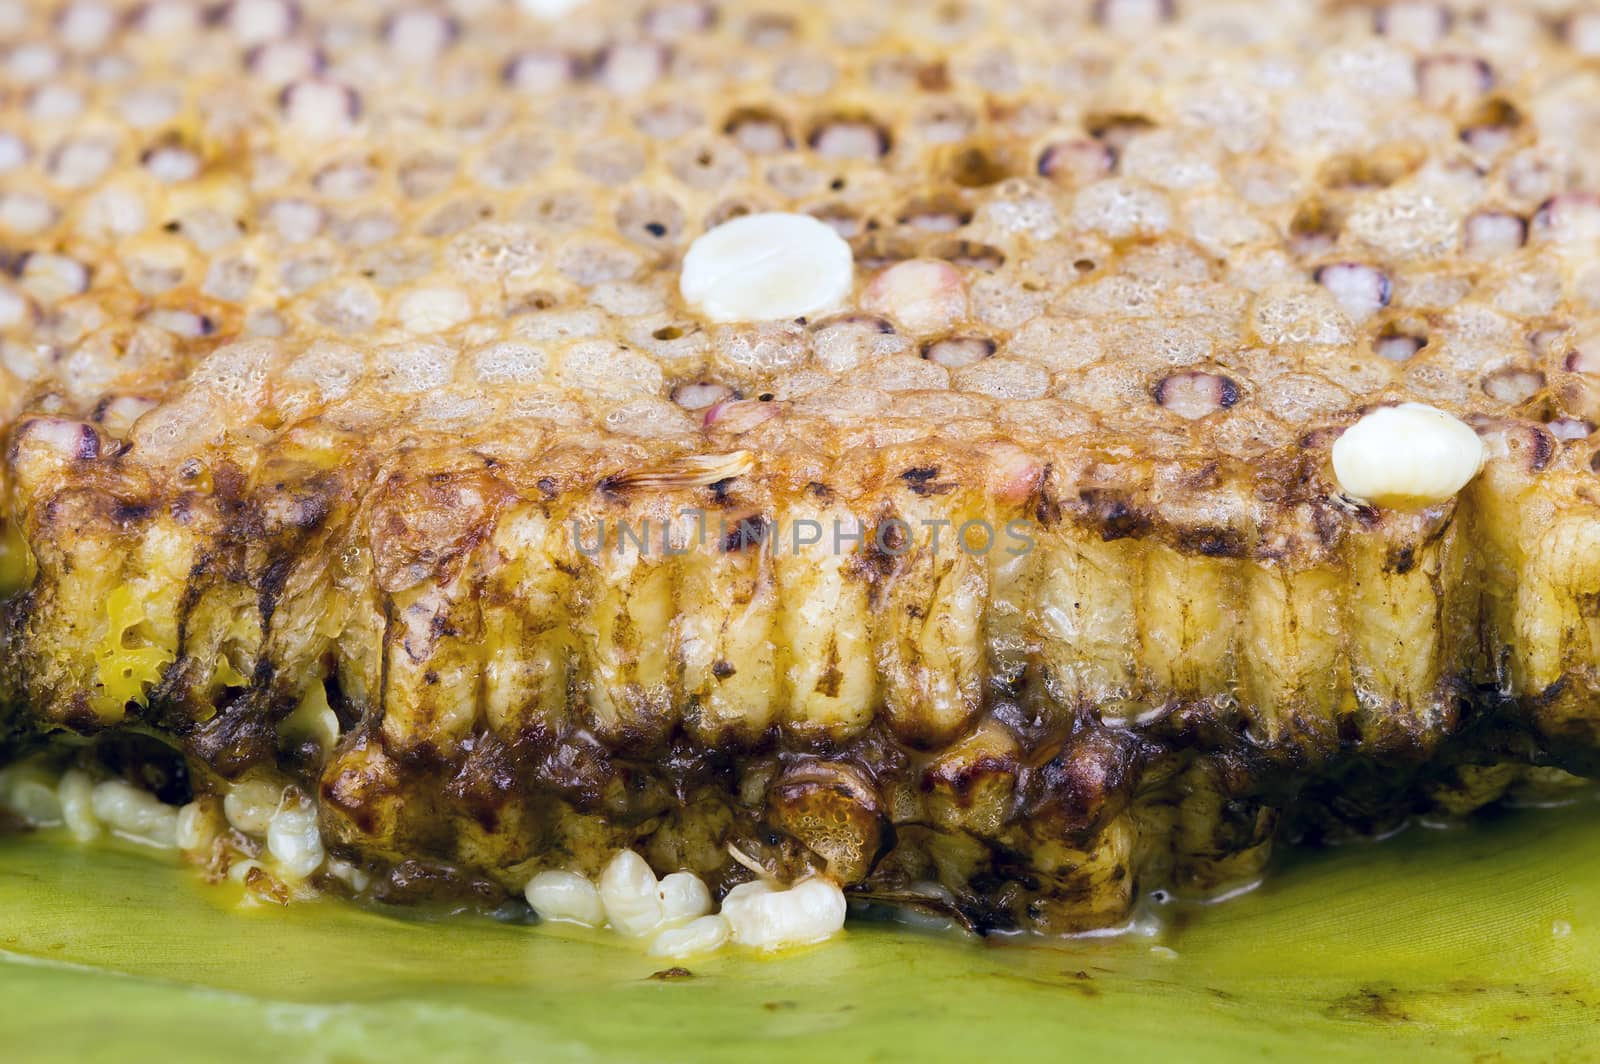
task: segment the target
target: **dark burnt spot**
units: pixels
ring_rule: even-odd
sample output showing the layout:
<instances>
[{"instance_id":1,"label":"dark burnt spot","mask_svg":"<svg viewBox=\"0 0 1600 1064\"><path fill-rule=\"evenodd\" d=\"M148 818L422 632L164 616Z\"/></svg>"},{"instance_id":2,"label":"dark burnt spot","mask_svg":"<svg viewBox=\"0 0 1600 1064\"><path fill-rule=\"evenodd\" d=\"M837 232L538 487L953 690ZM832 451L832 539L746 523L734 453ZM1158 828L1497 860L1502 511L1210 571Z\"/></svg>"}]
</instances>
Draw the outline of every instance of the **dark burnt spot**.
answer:
<instances>
[{"instance_id":1,"label":"dark burnt spot","mask_svg":"<svg viewBox=\"0 0 1600 1064\"><path fill-rule=\"evenodd\" d=\"M473 738L460 767L445 787L445 793L450 797L488 833L498 830L506 806L522 792L511 749L501 740L489 733Z\"/></svg>"},{"instance_id":2,"label":"dark burnt spot","mask_svg":"<svg viewBox=\"0 0 1600 1064\"><path fill-rule=\"evenodd\" d=\"M1328 1015L1339 1018L1360 1020L1388 1025L1412 1023L1412 1017L1401 1008L1398 999L1398 989L1392 986L1384 987L1364 986L1333 1001L1325 1010Z\"/></svg>"},{"instance_id":3,"label":"dark burnt spot","mask_svg":"<svg viewBox=\"0 0 1600 1064\"><path fill-rule=\"evenodd\" d=\"M947 494L955 490L956 485L952 482L935 483L934 478L939 474L939 468L935 466L909 468L899 474L899 478L907 483L908 487L914 494L925 497Z\"/></svg>"},{"instance_id":4,"label":"dark burnt spot","mask_svg":"<svg viewBox=\"0 0 1600 1064\"><path fill-rule=\"evenodd\" d=\"M370 802L349 800L345 773L323 783L320 796L328 808L335 810L361 834L369 836L375 835L379 829L377 810Z\"/></svg>"},{"instance_id":5,"label":"dark burnt spot","mask_svg":"<svg viewBox=\"0 0 1600 1064\"><path fill-rule=\"evenodd\" d=\"M539 739L524 753L525 742L518 742L519 762L531 763L528 777L538 789L548 791L572 803L580 809L591 808L598 803L605 786L615 774L616 769L607 750L591 735L581 732L564 735L554 742Z\"/></svg>"},{"instance_id":6,"label":"dark burnt spot","mask_svg":"<svg viewBox=\"0 0 1600 1064\"><path fill-rule=\"evenodd\" d=\"M294 554L279 550L269 557L265 567L257 579L258 593L258 606L264 628L269 626L279 599L295 561Z\"/></svg>"},{"instance_id":7,"label":"dark burnt spot","mask_svg":"<svg viewBox=\"0 0 1600 1064\"><path fill-rule=\"evenodd\" d=\"M1303 434L1296 441L1298 447L1304 450L1324 450L1330 447L1345 430L1342 427L1330 427L1319 428Z\"/></svg>"},{"instance_id":8,"label":"dark burnt spot","mask_svg":"<svg viewBox=\"0 0 1600 1064\"><path fill-rule=\"evenodd\" d=\"M244 877L244 884L251 895L258 900L269 901L284 907L290 902L291 898L288 888L282 881L271 876L263 868L249 867Z\"/></svg>"},{"instance_id":9,"label":"dark burnt spot","mask_svg":"<svg viewBox=\"0 0 1600 1064\"><path fill-rule=\"evenodd\" d=\"M921 788L925 793L940 787L953 795L961 805L969 804L978 785L1003 777L1014 777L1019 767L1014 758L997 755L986 755L970 760L936 762L923 774Z\"/></svg>"},{"instance_id":10,"label":"dark burnt spot","mask_svg":"<svg viewBox=\"0 0 1600 1064\"><path fill-rule=\"evenodd\" d=\"M829 698L837 697L842 683L842 673L839 667L839 656L836 640L830 635L828 644L826 662L815 686L815 691Z\"/></svg>"},{"instance_id":11,"label":"dark burnt spot","mask_svg":"<svg viewBox=\"0 0 1600 1064\"><path fill-rule=\"evenodd\" d=\"M372 885L371 892L374 900L387 905L411 906L426 903L465 903L490 910L502 903L508 895L506 889L494 882L447 863L427 860L412 859L401 862Z\"/></svg>"},{"instance_id":12,"label":"dark burnt spot","mask_svg":"<svg viewBox=\"0 0 1600 1064\"><path fill-rule=\"evenodd\" d=\"M1530 433L1528 462L1532 472L1543 472L1555 457L1558 448L1554 436L1545 430L1539 429Z\"/></svg>"},{"instance_id":13,"label":"dark burnt spot","mask_svg":"<svg viewBox=\"0 0 1600 1064\"><path fill-rule=\"evenodd\" d=\"M1088 832L1125 806L1145 758L1138 739L1127 733L1093 727L1070 740L1062 749L1033 771L1025 786L1025 799L1033 814L1052 821L1065 835L1074 836Z\"/></svg>"},{"instance_id":14,"label":"dark burnt spot","mask_svg":"<svg viewBox=\"0 0 1600 1064\"><path fill-rule=\"evenodd\" d=\"M266 712L259 698L246 694L222 709L211 719L197 726L187 737L187 744L191 753L225 778L235 778L249 768L270 758L277 746L276 721L292 707L285 707L278 713Z\"/></svg>"},{"instance_id":15,"label":"dark burnt spot","mask_svg":"<svg viewBox=\"0 0 1600 1064\"><path fill-rule=\"evenodd\" d=\"M714 677L719 680L726 679L736 674L736 668L732 663L725 660L720 659L713 664L711 671Z\"/></svg>"},{"instance_id":16,"label":"dark burnt spot","mask_svg":"<svg viewBox=\"0 0 1600 1064\"><path fill-rule=\"evenodd\" d=\"M287 739L280 743L279 752L280 763L292 778L304 781L312 781L316 779L326 752L322 743L315 739L307 738L297 741Z\"/></svg>"},{"instance_id":17,"label":"dark burnt spot","mask_svg":"<svg viewBox=\"0 0 1600 1064\"><path fill-rule=\"evenodd\" d=\"M141 522L151 515L156 508L154 503L147 501L140 501L114 500L111 506L111 516L114 522L125 528L131 525Z\"/></svg>"},{"instance_id":18,"label":"dark burnt spot","mask_svg":"<svg viewBox=\"0 0 1600 1064\"><path fill-rule=\"evenodd\" d=\"M1400 575L1404 575L1412 571L1416 564L1416 552L1414 544L1402 544L1404 545L1391 546L1387 553L1384 565L1384 571Z\"/></svg>"},{"instance_id":19,"label":"dark burnt spot","mask_svg":"<svg viewBox=\"0 0 1600 1064\"><path fill-rule=\"evenodd\" d=\"M1176 547L1182 552L1220 558L1242 558L1246 554L1244 536L1238 529L1202 526L1175 530Z\"/></svg>"},{"instance_id":20,"label":"dark burnt spot","mask_svg":"<svg viewBox=\"0 0 1600 1064\"><path fill-rule=\"evenodd\" d=\"M759 546L765 542L769 532L769 523L764 517L757 515L740 518L724 535L720 546L723 553L732 553Z\"/></svg>"},{"instance_id":21,"label":"dark burnt spot","mask_svg":"<svg viewBox=\"0 0 1600 1064\"><path fill-rule=\"evenodd\" d=\"M694 973L689 969L682 967L674 967L653 972L648 978L654 981L678 981L694 978Z\"/></svg>"},{"instance_id":22,"label":"dark burnt spot","mask_svg":"<svg viewBox=\"0 0 1600 1064\"><path fill-rule=\"evenodd\" d=\"M1315 501L1311 509L1312 525L1320 544L1325 547L1331 547L1336 543L1343 527L1339 510L1324 497Z\"/></svg>"},{"instance_id":23,"label":"dark burnt spot","mask_svg":"<svg viewBox=\"0 0 1600 1064\"><path fill-rule=\"evenodd\" d=\"M732 490L738 479L737 477L727 477L712 483L709 487L713 501L719 505L725 505L729 503Z\"/></svg>"},{"instance_id":24,"label":"dark burnt spot","mask_svg":"<svg viewBox=\"0 0 1600 1064\"><path fill-rule=\"evenodd\" d=\"M1032 508L1035 519L1040 526L1048 529L1059 523L1062 517L1063 509L1059 500L1049 486L1051 467L1047 465L1034 499Z\"/></svg>"},{"instance_id":25,"label":"dark burnt spot","mask_svg":"<svg viewBox=\"0 0 1600 1064\"><path fill-rule=\"evenodd\" d=\"M556 497L559 492L559 487L557 483L553 478L546 476L538 479L535 485L539 492L548 499L552 499Z\"/></svg>"},{"instance_id":26,"label":"dark burnt spot","mask_svg":"<svg viewBox=\"0 0 1600 1064\"><path fill-rule=\"evenodd\" d=\"M80 461L93 461L99 458L101 451L101 438L99 434L92 426L84 425L80 431L74 458Z\"/></svg>"},{"instance_id":27,"label":"dark burnt spot","mask_svg":"<svg viewBox=\"0 0 1600 1064\"><path fill-rule=\"evenodd\" d=\"M1536 697L1535 706L1546 707L1552 705L1565 693L1572 683L1570 676L1564 675L1540 691Z\"/></svg>"},{"instance_id":28,"label":"dark burnt spot","mask_svg":"<svg viewBox=\"0 0 1600 1064\"><path fill-rule=\"evenodd\" d=\"M807 483L806 490L812 496L823 501L829 501L834 497L834 493L831 488L820 482L812 481Z\"/></svg>"},{"instance_id":29,"label":"dark burnt spot","mask_svg":"<svg viewBox=\"0 0 1600 1064\"><path fill-rule=\"evenodd\" d=\"M1183 484L1197 491L1208 491L1216 488L1222 484L1221 466L1219 462L1213 460L1204 462L1199 466L1185 471L1183 475Z\"/></svg>"},{"instance_id":30,"label":"dark burnt spot","mask_svg":"<svg viewBox=\"0 0 1600 1064\"><path fill-rule=\"evenodd\" d=\"M332 512L333 502L326 494L317 493L302 497L290 511L288 515L288 520L292 529L300 533L313 532L324 524Z\"/></svg>"},{"instance_id":31,"label":"dark burnt spot","mask_svg":"<svg viewBox=\"0 0 1600 1064\"><path fill-rule=\"evenodd\" d=\"M1150 529L1152 523L1149 516L1115 493L1101 489L1083 489L1078 496L1078 516L1087 525L1098 532L1104 542L1140 536Z\"/></svg>"},{"instance_id":32,"label":"dark burnt spot","mask_svg":"<svg viewBox=\"0 0 1600 1064\"><path fill-rule=\"evenodd\" d=\"M1365 528L1376 528L1381 522L1382 515L1378 508L1373 504L1362 501L1350 499L1346 496L1341 496L1348 504L1348 512Z\"/></svg>"},{"instance_id":33,"label":"dark burnt spot","mask_svg":"<svg viewBox=\"0 0 1600 1064\"><path fill-rule=\"evenodd\" d=\"M431 737L397 748L392 755L395 763L405 772L425 776L449 769L454 761L453 751L444 748L438 738Z\"/></svg>"},{"instance_id":34,"label":"dark burnt spot","mask_svg":"<svg viewBox=\"0 0 1600 1064\"><path fill-rule=\"evenodd\" d=\"M70 730L80 735L93 735L105 729L105 725L99 716L88 703L86 693L80 691L73 695L70 702L60 714L62 724Z\"/></svg>"},{"instance_id":35,"label":"dark burnt spot","mask_svg":"<svg viewBox=\"0 0 1600 1064\"><path fill-rule=\"evenodd\" d=\"M333 514L339 501L346 493L346 484L336 472L315 473L299 482L275 484L256 499L247 516L241 518L253 530L257 530L263 535L283 538L292 543L322 527Z\"/></svg>"},{"instance_id":36,"label":"dark burnt spot","mask_svg":"<svg viewBox=\"0 0 1600 1064\"><path fill-rule=\"evenodd\" d=\"M875 526L870 540L868 554L876 559L880 559L892 565L892 560L906 553L912 545L910 527L905 520L891 513Z\"/></svg>"},{"instance_id":37,"label":"dark burnt spot","mask_svg":"<svg viewBox=\"0 0 1600 1064\"><path fill-rule=\"evenodd\" d=\"M238 465L229 461L223 460L217 462L212 469L212 495L226 512L237 514L247 507L248 476Z\"/></svg>"}]
</instances>

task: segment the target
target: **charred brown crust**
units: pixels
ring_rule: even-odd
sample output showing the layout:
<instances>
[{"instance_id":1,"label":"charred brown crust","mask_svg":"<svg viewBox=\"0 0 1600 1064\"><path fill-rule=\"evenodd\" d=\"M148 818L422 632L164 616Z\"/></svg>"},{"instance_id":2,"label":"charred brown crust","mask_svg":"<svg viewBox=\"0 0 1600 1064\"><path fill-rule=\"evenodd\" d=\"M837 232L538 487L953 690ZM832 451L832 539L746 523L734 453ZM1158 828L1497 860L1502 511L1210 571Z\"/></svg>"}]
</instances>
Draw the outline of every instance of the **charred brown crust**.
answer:
<instances>
[{"instance_id":1,"label":"charred brown crust","mask_svg":"<svg viewBox=\"0 0 1600 1064\"><path fill-rule=\"evenodd\" d=\"M601 738L583 722L588 697L577 680L566 696L577 724L501 734L481 725L458 741L392 743L384 728L387 681L354 700L328 675L344 736L337 749L311 753L284 747L277 726L295 707L290 684L270 655L260 655L246 687L209 703L195 694L208 668L185 649L137 715L169 732L204 779L232 779L262 764L282 767L317 787L330 843L340 854L395 871L379 892L396 897L502 876L561 840L567 817L600 817L613 844L664 845L685 802L720 810L726 838L790 874L822 866L865 896L892 897L926 873L919 856L940 835L967 840L983 858L953 890L956 906L975 927L1079 927L1074 911L1099 888L1071 876L1036 876L1024 870L1038 846L1103 847L1118 825L1188 801L1174 781L1199 772L1218 797L1208 854L1254 852L1282 833L1315 838L1345 826L1379 828L1399 809L1424 809L1430 780L1483 756L1546 760L1549 741L1594 743L1594 728L1554 717L1572 698L1567 679L1549 685L1530 701L1501 697L1464 678L1442 680L1438 705L1468 708L1410 717L1397 707L1380 729L1349 713L1329 722L1287 706L1272 738L1251 734L1252 707L1222 700L1172 698L1138 724L1108 724L1102 706L1062 703L1038 660L987 685L975 719L951 741L877 722L846 747L777 729L708 750L680 726L641 713L634 725ZM366 550L388 629L400 623L395 599L462 582L478 587L504 514L530 502L553 521L576 502L542 488L554 477L482 468L379 477L370 489L351 471L321 472L295 485L278 473L259 487L225 472L213 498L48 493L37 506L44 522L98 520L134 539L184 509L223 513L179 600L185 623L216 588L237 588L270 642L288 594L313 556ZM1048 530L1063 521L1101 543L1163 544L1180 555L1217 564L1305 564L1356 535L1385 537L1378 568L1394 578L1410 575L1452 540L1456 514L1449 507L1405 526L1371 509L1314 505L1310 553L1214 524L1180 525L1148 508L1139 490L1080 487L1064 506L1049 485L1065 482L1052 463L1034 497L1014 504ZM918 566L909 521L891 502L893 490L943 500L959 496L968 459L953 451L928 464L891 468L878 509L883 543L868 525L851 573L879 603ZM79 694L63 701L44 687L27 651L38 599L20 594L4 604L3 647L20 667L8 672L6 719L15 744L41 719L93 735L105 727ZM781 512L738 518L716 545L718 553L769 555ZM428 614L422 645L398 644L430 685L440 683L433 647L465 635L448 610ZM1141 882L1176 874L1168 860L1130 855L1083 873ZM1357 765L1387 765L1395 782L1370 799L1344 785ZM830 697L844 689L843 663L831 641L815 688ZM910 789L935 822L901 819L894 795ZM721 883L738 874L721 850L700 872ZM770 498L764 477L740 478L740 498ZM840 493L814 480L797 486L805 496L833 503ZM560 570L581 582L597 561L574 555ZM719 682L740 676L736 662L719 658L708 669ZM1184 475L1188 484L1215 484L1215 462ZM1568 750L1560 763L1588 769L1596 758ZM647 496L626 506L653 512ZM1178 878L1221 875L1193 868ZM48 713L18 711L28 700Z\"/></svg>"}]
</instances>

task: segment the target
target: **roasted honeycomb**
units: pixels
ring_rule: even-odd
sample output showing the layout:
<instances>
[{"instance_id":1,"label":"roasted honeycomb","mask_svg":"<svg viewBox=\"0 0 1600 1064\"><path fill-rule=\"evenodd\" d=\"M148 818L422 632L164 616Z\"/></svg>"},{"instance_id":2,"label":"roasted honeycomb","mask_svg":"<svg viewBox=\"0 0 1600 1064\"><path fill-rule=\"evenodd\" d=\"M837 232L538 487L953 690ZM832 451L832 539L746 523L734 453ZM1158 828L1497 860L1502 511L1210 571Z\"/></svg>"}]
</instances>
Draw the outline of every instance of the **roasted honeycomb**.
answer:
<instances>
[{"instance_id":1,"label":"roasted honeycomb","mask_svg":"<svg viewBox=\"0 0 1600 1064\"><path fill-rule=\"evenodd\" d=\"M0 732L17 752L57 734L154 733L184 753L201 792L267 766L315 792L329 851L395 883L474 875L514 889L544 867L595 872L616 849L637 846L660 872L691 868L723 888L750 874L728 847L786 879L822 870L865 898L944 906L977 926L1068 931L1117 923L1151 885L1202 892L1253 879L1276 837L1367 829L1416 812L1463 813L1540 773L1593 771L1600 734L1600 8L1557 2L1483 4L1027 0L498 3L0 2L0 594ZM856 284L843 305L797 320L714 324L682 300L678 267L692 240L731 218L770 210L814 215L851 244ZM1426 402L1471 424L1488 448L1485 468L1460 495L1413 508L1374 506L1343 492L1328 462L1331 443L1366 411L1397 401ZM332 732L285 725L330 708Z\"/></svg>"}]
</instances>

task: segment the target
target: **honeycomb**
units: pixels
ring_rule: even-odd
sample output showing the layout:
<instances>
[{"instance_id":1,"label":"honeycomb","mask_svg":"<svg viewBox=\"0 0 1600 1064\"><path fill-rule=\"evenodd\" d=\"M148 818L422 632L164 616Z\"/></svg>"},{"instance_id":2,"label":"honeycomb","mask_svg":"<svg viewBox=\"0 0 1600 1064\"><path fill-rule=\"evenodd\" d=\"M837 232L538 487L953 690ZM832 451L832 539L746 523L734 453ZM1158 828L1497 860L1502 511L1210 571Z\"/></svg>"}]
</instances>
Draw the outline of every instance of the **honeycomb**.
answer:
<instances>
[{"instance_id":1,"label":"honeycomb","mask_svg":"<svg viewBox=\"0 0 1600 1064\"><path fill-rule=\"evenodd\" d=\"M1600 7L1554 2L1469 4L1141 0L630 2L543 3L0 2L0 388L4 703L16 732L154 727L219 780L276 761L317 787L330 846L380 868L420 855L516 881L553 858L639 845L657 867L736 877L722 842L781 867L823 867L885 897L933 879L986 921L1059 931L1122 919L1139 881L1214 882L1253 875L1301 786L1349 755L1450 777L1457 760L1591 766L1600 740L1600 440ZM812 214L851 244L857 277L844 305L799 320L712 324L680 297L678 267L692 240L731 218L767 210ZM1488 465L1459 497L1406 511L1343 495L1327 457L1339 432L1377 405L1421 401L1459 416L1486 441ZM583 548L626 526L682 542L686 507L716 530L682 553ZM1020 530L1027 552L938 550L937 523ZM277 726L304 704L333 708L340 734L309 752ZM850 549L782 550L805 520L863 536ZM1427 807L1430 782L1372 799L1387 808Z\"/></svg>"}]
</instances>

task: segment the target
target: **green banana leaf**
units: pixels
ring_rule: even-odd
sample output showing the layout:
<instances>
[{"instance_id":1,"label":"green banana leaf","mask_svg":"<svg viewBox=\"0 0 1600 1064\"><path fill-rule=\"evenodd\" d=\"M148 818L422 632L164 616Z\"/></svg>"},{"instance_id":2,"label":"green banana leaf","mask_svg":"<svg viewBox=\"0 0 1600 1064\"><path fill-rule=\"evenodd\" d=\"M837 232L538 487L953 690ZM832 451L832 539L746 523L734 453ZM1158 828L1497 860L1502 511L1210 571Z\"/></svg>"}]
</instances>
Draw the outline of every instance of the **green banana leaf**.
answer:
<instances>
[{"instance_id":1,"label":"green banana leaf","mask_svg":"<svg viewBox=\"0 0 1600 1064\"><path fill-rule=\"evenodd\" d=\"M1221 904L1172 911L1163 932L1051 944L991 943L855 922L839 941L771 960L730 953L689 963L690 976L651 977L665 966L617 939L467 918L430 921L330 902L244 911L226 889L202 887L163 857L33 835L0 838L0 1059L11 1061L474 1061L1066 1060L1101 1057L1197 1061L1279 1058L1287 1060L1590 1060L1600 1058L1600 838L1593 801L1556 811L1509 811L1459 831L1412 829L1396 840L1293 855L1257 891Z\"/></svg>"}]
</instances>

